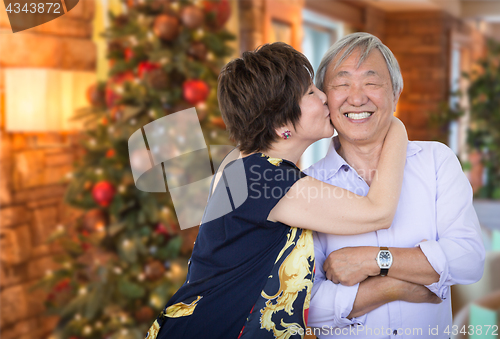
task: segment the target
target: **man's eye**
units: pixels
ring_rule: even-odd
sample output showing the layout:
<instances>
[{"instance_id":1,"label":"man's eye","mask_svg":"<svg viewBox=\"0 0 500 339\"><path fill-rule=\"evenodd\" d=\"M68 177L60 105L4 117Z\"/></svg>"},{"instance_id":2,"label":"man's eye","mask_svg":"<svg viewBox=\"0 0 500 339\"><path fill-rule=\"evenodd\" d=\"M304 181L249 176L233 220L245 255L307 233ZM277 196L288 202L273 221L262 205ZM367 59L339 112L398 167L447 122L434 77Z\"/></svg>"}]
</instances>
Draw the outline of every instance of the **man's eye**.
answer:
<instances>
[{"instance_id":1,"label":"man's eye","mask_svg":"<svg viewBox=\"0 0 500 339\"><path fill-rule=\"evenodd\" d=\"M310 94L308 95L314 94L314 92L312 91L308 93Z\"/></svg>"},{"instance_id":2,"label":"man's eye","mask_svg":"<svg viewBox=\"0 0 500 339\"><path fill-rule=\"evenodd\" d=\"M375 85L377 84L371 83L367 83L367 85Z\"/></svg>"}]
</instances>

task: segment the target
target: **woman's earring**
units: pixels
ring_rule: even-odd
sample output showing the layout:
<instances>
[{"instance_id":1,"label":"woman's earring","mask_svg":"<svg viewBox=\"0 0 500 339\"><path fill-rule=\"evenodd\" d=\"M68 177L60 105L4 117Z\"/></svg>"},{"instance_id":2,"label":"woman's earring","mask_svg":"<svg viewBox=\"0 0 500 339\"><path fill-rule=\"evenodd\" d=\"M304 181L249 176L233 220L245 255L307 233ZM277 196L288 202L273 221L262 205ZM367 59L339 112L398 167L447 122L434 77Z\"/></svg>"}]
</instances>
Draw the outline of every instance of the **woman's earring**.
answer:
<instances>
[{"instance_id":1,"label":"woman's earring","mask_svg":"<svg viewBox=\"0 0 500 339\"><path fill-rule=\"evenodd\" d=\"M291 137L291 132L288 130L287 130L281 134L283 139L285 139L285 140Z\"/></svg>"}]
</instances>

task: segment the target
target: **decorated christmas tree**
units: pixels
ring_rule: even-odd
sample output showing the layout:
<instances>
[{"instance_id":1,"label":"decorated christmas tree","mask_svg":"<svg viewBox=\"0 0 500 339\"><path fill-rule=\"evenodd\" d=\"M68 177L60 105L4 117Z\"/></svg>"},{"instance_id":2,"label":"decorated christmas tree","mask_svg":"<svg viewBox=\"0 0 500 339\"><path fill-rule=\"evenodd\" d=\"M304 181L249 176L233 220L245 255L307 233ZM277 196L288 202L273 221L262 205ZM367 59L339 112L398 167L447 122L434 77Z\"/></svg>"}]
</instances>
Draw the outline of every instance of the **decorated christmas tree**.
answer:
<instances>
[{"instance_id":1,"label":"decorated christmas tree","mask_svg":"<svg viewBox=\"0 0 500 339\"><path fill-rule=\"evenodd\" d=\"M169 193L148 193L136 188L131 169L134 155L129 155L127 140L136 131L154 120L195 106L207 145L228 145L225 127L219 112L216 93L218 76L221 66L232 51L227 42L234 37L223 27L231 14L228 0L195 1L187 0L124 0L127 11L119 16L109 13L111 25L103 34L108 41L109 77L105 83L99 83L88 89L89 108L79 112L79 119L84 120L85 131L82 138L83 155L77 163L70 177L66 198L68 204L83 211L75 220L60 226L50 241L61 249L56 258L60 268L47 274L39 285L48 290L47 311L60 316L60 322L52 335L56 338L142 338L167 301L184 281L193 240L185 238L189 231L180 230Z\"/></svg>"}]
</instances>

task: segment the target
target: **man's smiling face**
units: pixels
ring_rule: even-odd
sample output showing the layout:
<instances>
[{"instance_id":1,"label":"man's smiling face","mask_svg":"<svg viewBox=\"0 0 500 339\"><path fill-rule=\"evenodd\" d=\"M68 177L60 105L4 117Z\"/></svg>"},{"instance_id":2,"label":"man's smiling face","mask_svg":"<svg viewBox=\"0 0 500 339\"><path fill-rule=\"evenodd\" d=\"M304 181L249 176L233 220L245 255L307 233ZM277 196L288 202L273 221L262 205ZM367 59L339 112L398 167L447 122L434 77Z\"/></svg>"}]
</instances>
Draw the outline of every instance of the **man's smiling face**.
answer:
<instances>
[{"instance_id":1,"label":"man's smiling face","mask_svg":"<svg viewBox=\"0 0 500 339\"><path fill-rule=\"evenodd\" d=\"M394 97L390 75L384 58L378 49L374 49L357 69L357 65L360 55L359 50L354 50L352 54L341 63L339 67L333 70L336 59L332 60L326 72L324 82L324 90L327 96L331 119L341 138L353 143L370 143L384 138L390 123L390 119L395 110L398 98Z\"/></svg>"}]
</instances>

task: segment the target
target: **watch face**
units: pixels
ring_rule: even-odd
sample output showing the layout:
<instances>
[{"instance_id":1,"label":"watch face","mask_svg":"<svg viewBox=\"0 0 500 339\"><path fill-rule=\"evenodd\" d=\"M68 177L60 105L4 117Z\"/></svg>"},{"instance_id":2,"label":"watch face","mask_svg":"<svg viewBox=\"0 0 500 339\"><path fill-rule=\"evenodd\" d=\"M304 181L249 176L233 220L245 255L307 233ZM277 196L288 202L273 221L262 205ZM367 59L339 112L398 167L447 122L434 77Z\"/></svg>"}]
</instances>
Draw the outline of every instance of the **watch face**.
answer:
<instances>
[{"instance_id":1,"label":"watch face","mask_svg":"<svg viewBox=\"0 0 500 339\"><path fill-rule=\"evenodd\" d=\"M392 256L390 252L388 251L380 251L379 254L378 259L378 263L380 268L389 268L392 264Z\"/></svg>"}]
</instances>

